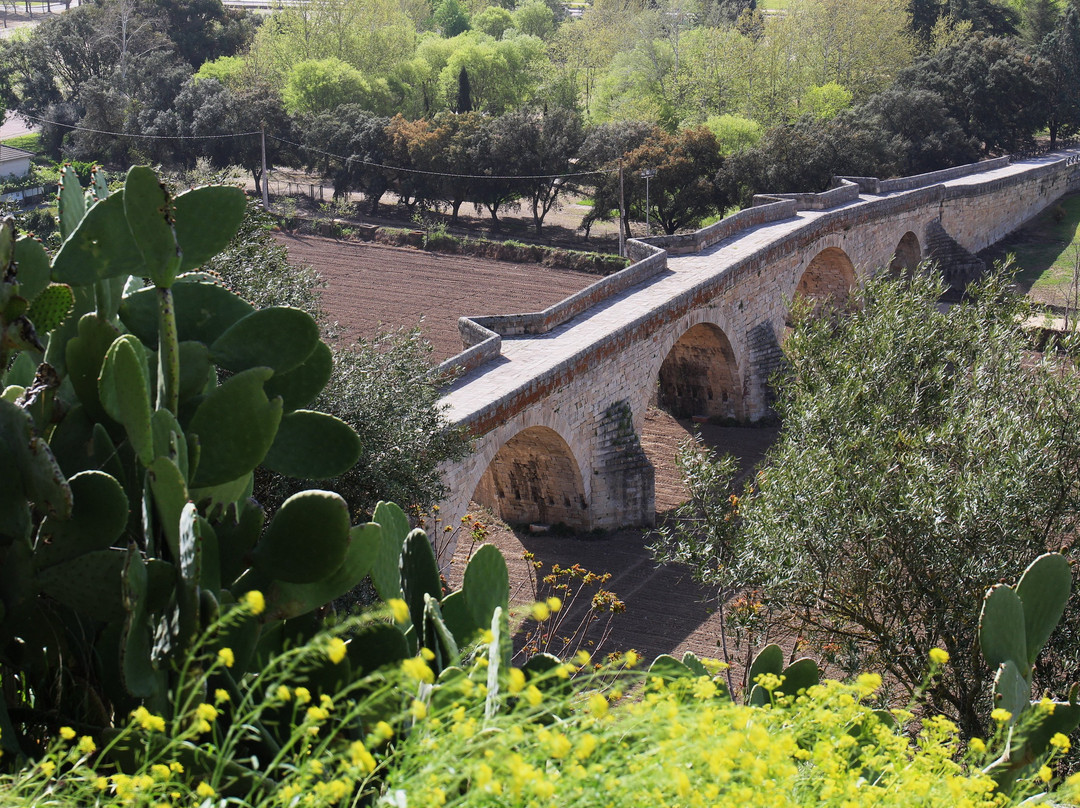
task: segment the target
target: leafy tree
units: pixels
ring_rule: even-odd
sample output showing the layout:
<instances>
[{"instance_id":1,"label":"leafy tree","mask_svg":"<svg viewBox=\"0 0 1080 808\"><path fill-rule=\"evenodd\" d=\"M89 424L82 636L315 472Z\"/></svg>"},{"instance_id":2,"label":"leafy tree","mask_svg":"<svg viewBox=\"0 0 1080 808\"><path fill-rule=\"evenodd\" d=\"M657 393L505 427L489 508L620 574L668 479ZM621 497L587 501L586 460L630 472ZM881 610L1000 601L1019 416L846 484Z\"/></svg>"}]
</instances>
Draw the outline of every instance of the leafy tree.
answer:
<instances>
[{"instance_id":1,"label":"leafy tree","mask_svg":"<svg viewBox=\"0 0 1080 808\"><path fill-rule=\"evenodd\" d=\"M1026 303L1006 292L1006 278L999 274L972 290L966 301L944 312L938 306L942 283L922 276L909 283L873 280L857 294L846 316L808 316L805 305L783 347L790 366L777 387L781 434L752 485L736 501L729 500L730 481L709 476L710 458L689 456L694 503L708 513L708 521L682 524L661 534L660 557L690 562L703 579L728 587L759 586L770 603L789 612L816 641L840 643L859 652L858 668L880 670L912 696L920 689L930 647L944 647L952 660L925 694L930 708L956 720L966 735L985 737L990 723L983 703L993 673L982 663L974 620L987 586L1017 571L1075 529L1080 505L1080 388L1072 361L1052 351L1035 357L1025 330Z\"/></svg>"},{"instance_id":2,"label":"leafy tree","mask_svg":"<svg viewBox=\"0 0 1080 808\"><path fill-rule=\"evenodd\" d=\"M1045 39L1055 28L1059 17L1068 7L1059 12L1058 5L1054 0L1025 0L1022 10L1021 29L1024 39L1029 49L1035 50L1039 48Z\"/></svg>"},{"instance_id":3,"label":"leafy tree","mask_svg":"<svg viewBox=\"0 0 1080 808\"><path fill-rule=\"evenodd\" d=\"M435 116L427 130L410 144L410 156L416 165L439 174L435 179L438 185L440 197L451 206L451 223L457 222L461 203L474 197L477 180L473 177L480 172L477 147L485 123L482 114L473 112L456 114L444 111Z\"/></svg>"},{"instance_id":4,"label":"leafy tree","mask_svg":"<svg viewBox=\"0 0 1080 808\"><path fill-rule=\"evenodd\" d=\"M529 200L536 234L540 236L544 218L551 209L558 207L560 197L574 187L574 183L553 176L572 172L574 161L584 140L584 133L580 116L574 111L556 107L543 114L528 110L511 112L492 122L489 133L491 158L496 161L502 157L509 158L503 164L505 173L531 177L515 184L518 192ZM492 168L497 170L498 163L494 162Z\"/></svg>"},{"instance_id":5,"label":"leafy tree","mask_svg":"<svg viewBox=\"0 0 1080 808\"><path fill-rule=\"evenodd\" d=\"M237 53L246 46L254 35L257 24L255 16L247 12L231 9L225 9L220 0L150 0L149 4L157 9L164 15L166 22L165 30L180 56L194 68L199 68L204 62Z\"/></svg>"},{"instance_id":6,"label":"leafy tree","mask_svg":"<svg viewBox=\"0 0 1080 808\"><path fill-rule=\"evenodd\" d=\"M519 35L497 41L476 32L469 32L451 40L447 44L451 49L439 71L437 95L441 98L436 108L454 108L458 98L462 68L467 70L472 109L497 115L516 108L533 99L542 72L548 63L543 42L538 38L526 35Z\"/></svg>"},{"instance_id":7,"label":"leafy tree","mask_svg":"<svg viewBox=\"0 0 1080 808\"><path fill-rule=\"evenodd\" d=\"M1010 37L1016 35L1020 23L1019 15L1015 6L997 2L993 0L946 0L949 16L955 20L972 22L974 31L997 37Z\"/></svg>"},{"instance_id":8,"label":"leafy tree","mask_svg":"<svg viewBox=\"0 0 1080 808\"><path fill-rule=\"evenodd\" d=\"M442 32L445 38L452 38L471 29L468 14L457 0L441 0L435 10L433 19L435 23Z\"/></svg>"},{"instance_id":9,"label":"leafy tree","mask_svg":"<svg viewBox=\"0 0 1080 808\"><path fill-rule=\"evenodd\" d=\"M1043 41L1040 54L1049 63L1050 85L1050 108L1049 125L1050 147L1055 149L1059 136L1069 137L1080 130L1080 11L1075 3L1069 3L1052 31Z\"/></svg>"},{"instance_id":10,"label":"leafy tree","mask_svg":"<svg viewBox=\"0 0 1080 808\"><path fill-rule=\"evenodd\" d=\"M659 131L628 154L625 163L624 177L628 206L640 221L645 219L645 181L640 175L643 170L650 169L656 171L649 188L650 219L657 221L669 236L682 228L695 226L701 219L723 207L724 197L713 179L723 164L715 134L704 127L683 130L675 136Z\"/></svg>"},{"instance_id":11,"label":"leafy tree","mask_svg":"<svg viewBox=\"0 0 1080 808\"><path fill-rule=\"evenodd\" d=\"M548 40L553 34L555 30L555 16L551 8L542 0L527 0L529 1L519 5L513 13L513 22L515 27L524 34L535 36L543 40Z\"/></svg>"},{"instance_id":12,"label":"leafy tree","mask_svg":"<svg viewBox=\"0 0 1080 808\"><path fill-rule=\"evenodd\" d=\"M495 5L488 7L473 17L472 22L473 29L486 34L497 40L501 38L506 30L514 25L514 18L509 10Z\"/></svg>"},{"instance_id":13,"label":"leafy tree","mask_svg":"<svg viewBox=\"0 0 1080 808\"><path fill-rule=\"evenodd\" d=\"M697 12L699 23L707 27L733 26L745 12L753 12L757 7L756 0L700 0Z\"/></svg>"},{"instance_id":14,"label":"leafy tree","mask_svg":"<svg viewBox=\"0 0 1080 808\"><path fill-rule=\"evenodd\" d=\"M377 216L380 199L390 187L393 175L382 166L387 164L390 144L387 128L389 120L366 110L355 104L344 104L331 113L323 113L305 118L303 144L310 148L307 159L310 165L322 165L333 181L335 198L356 189L362 191L370 203L370 213ZM344 161L325 157L323 151L344 157Z\"/></svg>"},{"instance_id":15,"label":"leafy tree","mask_svg":"<svg viewBox=\"0 0 1080 808\"><path fill-rule=\"evenodd\" d=\"M353 103L368 107L371 102L371 86L360 71L339 59L330 58L318 60L309 60L296 63L289 69L282 95L286 109L292 116L332 111L342 104Z\"/></svg>"},{"instance_id":16,"label":"leafy tree","mask_svg":"<svg viewBox=\"0 0 1080 808\"><path fill-rule=\"evenodd\" d=\"M762 137L762 127L756 122L749 119L733 115L713 115L706 120L705 125L716 137L720 154L725 157L743 149L756 145Z\"/></svg>"},{"instance_id":17,"label":"leafy tree","mask_svg":"<svg viewBox=\"0 0 1080 808\"><path fill-rule=\"evenodd\" d=\"M593 195L593 206L582 220L587 234L595 221L607 221L618 216L620 205L620 190L617 170L619 160L624 160L628 154L639 147L658 132L653 125L639 121L622 121L601 124L590 128L581 149L580 165L583 169L603 172L590 178L594 184ZM629 221L628 217L623 226L628 227Z\"/></svg>"},{"instance_id":18,"label":"leafy tree","mask_svg":"<svg viewBox=\"0 0 1080 808\"><path fill-rule=\"evenodd\" d=\"M836 145L830 136L831 128L829 122L821 122L805 116L792 125L774 127L766 131L758 146L735 153L725 161L716 179L726 197L747 207L755 193L788 193L824 190L829 186L832 176L838 172Z\"/></svg>"},{"instance_id":19,"label":"leafy tree","mask_svg":"<svg viewBox=\"0 0 1080 808\"><path fill-rule=\"evenodd\" d=\"M835 82L830 82L823 85L811 87L803 97L800 105L804 112L819 120L829 120L851 106L853 94L841 85Z\"/></svg>"},{"instance_id":20,"label":"leafy tree","mask_svg":"<svg viewBox=\"0 0 1080 808\"><path fill-rule=\"evenodd\" d=\"M1036 132L1045 126L1050 116L1050 64L1043 58L1030 56L1005 39L974 37L957 46L946 48L918 61L899 76L896 85L897 89L918 89L932 91L941 97L950 116L957 120L965 133L980 140L987 151L1019 151L1031 146Z\"/></svg>"}]
</instances>

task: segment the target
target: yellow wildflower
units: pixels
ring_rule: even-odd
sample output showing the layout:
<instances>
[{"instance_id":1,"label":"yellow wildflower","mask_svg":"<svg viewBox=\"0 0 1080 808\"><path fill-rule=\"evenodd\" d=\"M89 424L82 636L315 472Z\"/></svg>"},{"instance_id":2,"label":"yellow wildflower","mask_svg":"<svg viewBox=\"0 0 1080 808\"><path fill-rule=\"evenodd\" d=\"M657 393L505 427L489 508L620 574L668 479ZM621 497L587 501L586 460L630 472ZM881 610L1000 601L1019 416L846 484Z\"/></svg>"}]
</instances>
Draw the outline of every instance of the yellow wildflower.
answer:
<instances>
[{"instance_id":1,"label":"yellow wildflower","mask_svg":"<svg viewBox=\"0 0 1080 808\"><path fill-rule=\"evenodd\" d=\"M276 688L275 697L281 701L288 701L291 699L292 695L288 687L284 685L280 685Z\"/></svg>"},{"instance_id":2,"label":"yellow wildflower","mask_svg":"<svg viewBox=\"0 0 1080 808\"><path fill-rule=\"evenodd\" d=\"M1049 766L1044 765L1039 768L1038 775L1039 779L1048 784L1053 778L1053 772Z\"/></svg>"},{"instance_id":3,"label":"yellow wildflower","mask_svg":"<svg viewBox=\"0 0 1080 808\"><path fill-rule=\"evenodd\" d=\"M84 756L92 755L96 750L96 745L92 737L85 735L79 739L77 746L78 753Z\"/></svg>"},{"instance_id":4,"label":"yellow wildflower","mask_svg":"<svg viewBox=\"0 0 1080 808\"><path fill-rule=\"evenodd\" d=\"M165 722L162 717L152 714L143 705L132 711L131 716L140 727L145 730L163 732L165 729Z\"/></svg>"},{"instance_id":5,"label":"yellow wildflower","mask_svg":"<svg viewBox=\"0 0 1080 808\"><path fill-rule=\"evenodd\" d=\"M202 703L197 706L195 711L197 716L201 719L208 722L213 721L218 717L218 710L213 705L206 703Z\"/></svg>"},{"instance_id":6,"label":"yellow wildflower","mask_svg":"<svg viewBox=\"0 0 1080 808\"><path fill-rule=\"evenodd\" d=\"M213 798L216 794L215 789L204 781L203 781L195 788L196 795L204 799Z\"/></svg>"},{"instance_id":7,"label":"yellow wildflower","mask_svg":"<svg viewBox=\"0 0 1080 808\"><path fill-rule=\"evenodd\" d=\"M434 682L434 673L424 660L414 657L404 660L401 664L402 669L407 675L416 680L430 684Z\"/></svg>"},{"instance_id":8,"label":"yellow wildflower","mask_svg":"<svg viewBox=\"0 0 1080 808\"><path fill-rule=\"evenodd\" d=\"M50 760L44 760L39 763L39 767L46 777L52 777L56 769L56 763Z\"/></svg>"},{"instance_id":9,"label":"yellow wildflower","mask_svg":"<svg viewBox=\"0 0 1080 808\"><path fill-rule=\"evenodd\" d=\"M166 781L170 778L172 773L168 766L164 764L153 764L150 768L151 775L157 780L162 781Z\"/></svg>"},{"instance_id":10,"label":"yellow wildflower","mask_svg":"<svg viewBox=\"0 0 1080 808\"><path fill-rule=\"evenodd\" d=\"M354 741L349 748L350 758L353 765L359 767L367 773L371 773L376 767L376 761L361 741Z\"/></svg>"},{"instance_id":11,"label":"yellow wildflower","mask_svg":"<svg viewBox=\"0 0 1080 808\"><path fill-rule=\"evenodd\" d=\"M541 691L534 685L530 685L525 691L524 695L530 706L536 707L542 702L543 698Z\"/></svg>"},{"instance_id":12,"label":"yellow wildflower","mask_svg":"<svg viewBox=\"0 0 1080 808\"><path fill-rule=\"evenodd\" d=\"M550 607L544 602L535 602L531 608L531 614L534 620L541 623L551 617L551 613Z\"/></svg>"},{"instance_id":13,"label":"yellow wildflower","mask_svg":"<svg viewBox=\"0 0 1080 808\"><path fill-rule=\"evenodd\" d=\"M401 599L394 598L387 601L390 608L395 622L400 623L406 623L410 618L409 610L407 604Z\"/></svg>"},{"instance_id":14,"label":"yellow wildflower","mask_svg":"<svg viewBox=\"0 0 1080 808\"><path fill-rule=\"evenodd\" d=\"M607 714L609 705L607 699L600 693L593 693L589 699L589 711L598 718L602 717Z\"/></svg>"},{"instance_id":15,"label":"yellow wildflower","mask_svg":"<svg viewBox=\"0 0 1080 808\"><path fill-rule=\"evenodd\" d=\"M311 693L306 687L298 686L293 691L298 704L307 704L311 699Z\"/></svg>"},{"instance_id":16,"label":"yellow wildflower","mask_svg":"<svg viewBox=\"0 0 1080 808\"><path fill-rule=\"evenodd\" d=\"M511 695L519 693L524 689L526 682L525 674L520 668L511 668L509 675L508 691Z\"/></svg>"},{"instance_id":17,"label":"yellow wildflower","mask_svg":"<svg viewBox=\"0 0 1080 808\"><path fill-rule=\"evenodd\" d=\"M411 704L410 711L414 719L418 721L426 717L427 713L427 705L422 701L414 699Z\"/></svg>"},{"instance_id":18,"label":"yellow wildflower","mask_svg":"<svg viewBox=\"0 0 1080 808\"><path fill-rule=\"evenodd\" d=\"M233 667L235 663L235 656L233 651L230 647L220 648L217 655L220 662L227 668Z\"/></svg>"},{"instance_id":19,"label":"yellow wildflower","mask_svg":"<svg viewBox=\"0 0 1080 808\"><path fill-rule=\"evenodd\" d=\"M422 659L427 662L432 662L435 658L435 653L430 649L426 647L422 647L419 652Z\"/></svg>"},{"instance_id":20,"label":"yellow wildflower","mask_svg":"<svg viewBox=\"0 0 1080 808\"><path fill-rule=\"evenodd\" d=\"M262 593L257 590L251 590L243 595L243 603L253 615L260 615L265 609L265 599Z\"/></svg>"},{"instance_id":21,"label":"yellow wildflower","mask_svg":"<svg viewBox=\"0 0 1080 808\"><path fill-rule=\"evenodd\" d=\"M1067 753L1071 746L1069 738L1064 734L1060 732L1056 732L1051 738L1049 742L1055 748L1060 749L1062 753Z\"/></svg>"},{"instance_id":22,"label":"yellow wildflower","mask_svg":"<svg viewBox=\"0 0 1080 808\"><path fill-rule=\"evenodd\" d=\"M75 738L76 734L74 730L70 727L66 726L62 726L59 730L59 734L62 739L66 741L69 741Z\"/></svg>"},{"instance_id":23,"label":"yellow wildflower","mask_svg":"<svg viewBox=\"0 0 1080 808\"><path fill-rule=\"evenodd\" d=\"M1004 723L1009 722L1012 718L1012 713L1000 707L994 709L991 713L991 717L995 722Z\"/></svg>"},{"instance_id":24,"label":"yellow wildflower","mask_svg":"<svg viewBox=\"0 0 1080 808\"><path fill-rule=\"evenodd\" d=\"M306 714L306 721L317 722L328 720L329 712L322 707L312 706L307 709Z\"/></svg>"},{"instance_id":25,"label":"yellow wildflower","mask_svg":"<svg viewBox=\"0 0 1080 808\"><path fill-rule=\"evenodd\" d=\"M339 637L335 637L330 639L327 651L327 655L330 661L335 665L340 663L345 659L347 651L347 644Z\"/></svg>"},{"instance_id":26,"label":"yellow wildflower","mask_svg":"<svg viewBox=\"0 0 1080 808\"><path fill-rule=\"evenodd\" d=\"M950 658L948 652L940 648L936 647L929 650L929 658L934 665L942 666L948 663Z\"/></svg>"},{"instance_id":27,"label":"yellow wildflower","mask_svg":"<svg viewBox=\"0 0 1080 808\"><path fill-rule=\"evenodd\" d=\"M562 606L562 602L557 596L553 596L546 599L546 604L552 613L560 612Z\"/></svg>"},{"instance_id":28,"label":"yellow wildflower","mask_svg":"<svg viewBox=\"0 0 1080 808\"><path fill-rule=\"evenodd\" d=\"M230 699L229 693L225 689L219 688L215 690L214 696L216 704L222 704L228 702Z\"/></svg>"}]
</instances>

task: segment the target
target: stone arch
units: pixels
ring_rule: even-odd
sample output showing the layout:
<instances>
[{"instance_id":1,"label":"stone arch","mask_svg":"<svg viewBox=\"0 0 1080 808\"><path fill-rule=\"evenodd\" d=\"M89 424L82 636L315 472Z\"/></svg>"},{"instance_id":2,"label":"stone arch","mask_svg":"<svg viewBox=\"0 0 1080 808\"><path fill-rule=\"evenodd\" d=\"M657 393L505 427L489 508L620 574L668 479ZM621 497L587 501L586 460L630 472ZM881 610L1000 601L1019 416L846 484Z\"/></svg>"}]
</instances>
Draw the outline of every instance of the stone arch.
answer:
<instances>
[{"instance_id":1,"label":"stone arch","mask_svg":"<svg viewBox=\"0 0 1080 808\"><path fill-rule=\"evenodd\" d=\"M554 430L545 426L530 426L518 432L503 444L483 473L472 497L474 501L489 508L509 524L535 523L554 524L561 523L577 528L589 529L590 523L585 486L577 459L565 440Z\"/></svg>"},{"instance_id":2,"label":"stone arch","mask_svg":"<svg viewBox=\"0 0 1080 808\"><path fill-rule=\"evenodd\" d=\"M800 276L795 292L795 297L804 297L813 301L815 310L819 310L828 306L842 307L856 281L855 267L846 253L838 247L825 247L810 262Z\"/></svg>"},{"instance_id":3,"label":"stone arch","mask_svg":"<svg viewBox=\"0 0 1080 808\"><path fill-rule=\"evenodd\" d=\"M889 266L889 275L894 278L912 278L922 258L922 249L917 235L913 231L908 231L901 237Z\"/></svg>"},{"instance_id":4,"label":"stone arch","mask_svg":"<svg viewBox=\"0 0 1080 808\"><path fill-rule=\"evenodd\" d=\"M746 416L741 377L733 348L725 332L717 325L707 322L700 322L687 328L666 353L657 373L657 404L675 416L681 418L697 415L743 420Z\"/></svg>"}]
</instances>

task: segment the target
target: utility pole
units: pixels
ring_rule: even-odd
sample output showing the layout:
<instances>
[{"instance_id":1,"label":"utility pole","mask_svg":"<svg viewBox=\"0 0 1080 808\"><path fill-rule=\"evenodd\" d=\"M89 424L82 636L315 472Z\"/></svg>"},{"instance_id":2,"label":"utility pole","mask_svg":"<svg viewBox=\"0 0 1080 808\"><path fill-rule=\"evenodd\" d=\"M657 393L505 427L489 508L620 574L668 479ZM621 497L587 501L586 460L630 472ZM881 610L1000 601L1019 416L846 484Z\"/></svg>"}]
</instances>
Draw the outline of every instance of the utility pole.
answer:
<instances>
[{"instance_id":1,"label":"utility pole","mask_svg":"<svg viewBox=\"0 0 1080 808\"><path fill-rule=\"evenodd\" d=\"M646 237L651 237L650 212L649 180L656 175L656 169L645 169L641 171L641 176L646 180Z\"/></svg>"},{"instance_id":2,"label":"utility pole","mask_svg":"<svg viewBox=\"0 0 1080 808\"><path fill-rule=\"evenodd\" d=\"M268 176L266 154L265 123L261 129L261 152L262 174L262 197L264 210L269 211L268 190Z\"/></svg>"},{"instance_id":3,"label":"utility pole","mask_svg":"<svg viewBox=\"0 0 1080 808\"><path fill-rule=\"evenodd\" d=\"M619 202L620 206L619 229L619 253L620 257L625 257L626 253L625 242L626 238L625 229L625 205L624 188L623 165L623 158L619 157L619 181L620 195Z\"/></svg>"}]
</instances>

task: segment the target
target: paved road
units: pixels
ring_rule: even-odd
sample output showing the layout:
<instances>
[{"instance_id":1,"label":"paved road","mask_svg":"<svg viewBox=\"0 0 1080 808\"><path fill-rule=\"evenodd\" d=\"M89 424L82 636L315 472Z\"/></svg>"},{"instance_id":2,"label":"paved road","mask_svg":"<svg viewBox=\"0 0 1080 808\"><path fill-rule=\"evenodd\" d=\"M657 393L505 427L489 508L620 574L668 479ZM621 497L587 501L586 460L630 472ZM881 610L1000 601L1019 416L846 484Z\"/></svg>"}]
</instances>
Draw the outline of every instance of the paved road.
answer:
<instances>
[{"instance_id":1,"label":"paved road","mask_svg":"<svg viewBox=\"0 0 1080 808\"><path fill-rule=\"evenodd\" d=\"M38 127L30 122L17 115L12 114L7 116L0 127L0 140L3 140L37 131Z\"/></svg>"},{"instance_id":2,"label":"paved road","mask_svg":"<svg viewBox=\"0 0 1080 808\"><path fill-rule=\"evenodd\" d=\"M525 387L529 381L583 352L600 339L619 330L665 302L708 281L770 242L809 226L826 211L799 211L794 217L754 227L696 254L668 257L668 272L656 276L613 297L543 335L502 337L502 361L489 362L462 376L443 397L442 403L448 406L447 417L451 423L460 423L516 390ZM968 185L1027 171L1034 165L1061 158L1057 156L1027 160L967 177L946 181L945 185ZM833 208L864 204L880 197L864 195L857 201Z\"/></svg>"}]
</instances>

